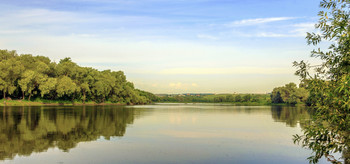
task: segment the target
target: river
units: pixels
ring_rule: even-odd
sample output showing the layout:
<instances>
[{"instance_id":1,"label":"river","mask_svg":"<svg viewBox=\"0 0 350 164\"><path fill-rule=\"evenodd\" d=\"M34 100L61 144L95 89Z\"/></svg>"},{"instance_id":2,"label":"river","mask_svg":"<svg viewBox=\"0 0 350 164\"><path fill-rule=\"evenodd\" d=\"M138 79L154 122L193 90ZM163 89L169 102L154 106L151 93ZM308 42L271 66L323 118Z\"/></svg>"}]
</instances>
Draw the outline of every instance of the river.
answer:
<instances>
[{"instance_id":1,"label":"river","mask_svg":"<svg viewBox=\"0 0 350 164\"><path fill-rule=\"evenodd\" d=\"M14 107L0 107L0 163L112 163L140 163L144 164L171 163L238 163L281 164L308 163L307 159L312 152L294 144L292 139L294 134L301 134L304 121L310 119L310 114L305 107L270 106L241 106L210 104L158 104L154 105L134 106L72 106ZM324 159L319 163L327 163Z\"/></svg>"}]
</instances>

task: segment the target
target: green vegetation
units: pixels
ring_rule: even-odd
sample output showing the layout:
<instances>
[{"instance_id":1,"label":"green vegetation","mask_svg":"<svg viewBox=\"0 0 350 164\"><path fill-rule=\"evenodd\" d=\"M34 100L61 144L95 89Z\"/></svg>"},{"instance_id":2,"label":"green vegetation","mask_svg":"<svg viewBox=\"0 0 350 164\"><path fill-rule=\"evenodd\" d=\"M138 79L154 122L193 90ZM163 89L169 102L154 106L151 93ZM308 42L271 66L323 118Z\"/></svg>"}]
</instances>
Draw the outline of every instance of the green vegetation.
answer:
<instances>
[{"instance_id":1,"label":"green vegetation","mask_svg":"<svg viewBox=\"0 0 350 164\"><path fill-rule=\"evenodd\" d=\"M294 62L294 65L300 69L295 73L300 76L302 81L310 92L310 105L316 112L316 117L309 123L311 124L303 129L303 135L294 135L294 141L304 147L313 150L313 156L309 157L310 163L317 163L320 158L325 157L333 163L346 163L350 163L350 114L350 75L349 77L350 68L350 0L323 0L319 5L325 10L319 12L319 21L315 26L319 31L319 33L308 33L307 40L309 45L320 46L321 41L331 45L325 51L318 47L311 52L311 56L319 58L322 62L320 65L312 66L308 63L303 61L299 62ZM332 153L342 153L344 159L338 159L333 156ZM310 68L315 68L315 72L312 76L309 71Z\"/></svg>"},{"instance_id":2,"label":"green vegetation","mask_svg":"<svg viewBox=\"0 0 350 164\"><path fill-rule=\"evenodd\" d=\"M290 83L282 87L278 87L274 88L271 94L188 94L166 95L158 96L159 98L151 99L154 101L166 103L231 103L239 105L268 105L275 104L290 105L294 105L298 103L304 104L308 102L309 92L305 88L301 87L298 88L296 84Z\"/></svg>"},{"instance_id":3,"label":"green vegetation","mask_svg":"<svg viewBox=\"0 0 350 164\"><path fill-rule=\"evenodd\" d=\"M231 103L240 104L245 105L243 104L250 105L267 105L271 103L270 99L270 95L266 94L214 94L203 94L205 95L199 94L183 94L181 95L170 95L160 96L158 101L161 102L170 102L191 103Z\"/></svg>"},{"instance_id":4,"label":"green vegetation","mask_svg":"<svg viewBox=\"0 0 350 164\"><path fill-rule=\"evenodd\" d=\"M151 99L154 99L155 96L151 93L135 89L133 83L127 81L123 71L117 71L117 72L109 70L99 71L95 69L87 67L80 67L69 58L64 58L58 63L52 62L49 58L42 56L33 56L29 54L18 55L15 51L0 50L0 96L7 100L14 99L23 99L31 100L36 99L35 102L44 102L48 100L52 103L58 103L70 101L73 103L76 102L82 102L84 105L86 101L101 103L136 104L144 104L151 103Z\"/></svg>"},{"instance_id":5,"label":"green vegetation","mask_svg":"<svg viewBox=\"0 0 350 164\"><path fill-rule=\"evenodd\" d=\"M309 94L309 93L305 88L299 87L299 89L295 83L289 83L284 86L280 87L274 88L271 95L271 102L274 103L285 103L289 104L294 105L298 103L305 103L308 98Z\"/></svg>"}]
</instances>

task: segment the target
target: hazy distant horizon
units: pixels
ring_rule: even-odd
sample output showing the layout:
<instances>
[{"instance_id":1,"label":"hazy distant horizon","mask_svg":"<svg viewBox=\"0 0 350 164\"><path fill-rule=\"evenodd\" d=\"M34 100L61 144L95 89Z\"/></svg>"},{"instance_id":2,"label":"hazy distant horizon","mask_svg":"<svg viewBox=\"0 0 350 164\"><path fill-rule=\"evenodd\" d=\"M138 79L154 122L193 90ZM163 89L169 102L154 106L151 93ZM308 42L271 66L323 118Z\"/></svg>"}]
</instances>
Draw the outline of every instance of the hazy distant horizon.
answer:
<instances>
[{"instance_id":1,"label":"hazy distant horizon","mask_svg":"<svg viewBox=\"0 0 350 164\"><path fill-rule=\"evenodd\" d=\"M56 62L66 57L71 57L78 65L91 67L101 70L107 69L124 71L128 80L134 83L137 88L159 94L184 93L269 93L274 88L290 82L298 83L298 77L294 75L295 70L292 66L292 62L307 59L313 47L306 45L305 35L314 29L313 25L317 22L318 0L305 1L301 0L287 0L283 1L271 0L264 1L256 0L240 1L236 0L230 1L223 0L171 1L147 0L143 1L107 0L64 0L60 2L37 0L33 1L13 0L5 0L0 5L3 10L0 19L0 49L16 50L20 53L48 56Z\"/></svg>"}]
</instances>

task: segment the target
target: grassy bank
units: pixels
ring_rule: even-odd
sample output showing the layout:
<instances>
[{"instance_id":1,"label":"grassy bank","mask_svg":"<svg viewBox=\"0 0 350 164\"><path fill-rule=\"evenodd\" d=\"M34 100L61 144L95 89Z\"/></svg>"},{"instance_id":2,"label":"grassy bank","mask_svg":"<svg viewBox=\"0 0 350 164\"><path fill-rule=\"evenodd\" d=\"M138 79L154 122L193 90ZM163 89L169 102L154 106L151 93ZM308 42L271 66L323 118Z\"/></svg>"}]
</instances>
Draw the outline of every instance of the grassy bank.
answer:
<instances>
[{"instance_id":1,"label":"grassy bank","mask_svg":"<svg viewBox=\"0 0 350 164\"><path fill-rule=\"evenodd\" d=\"M92 101L86 102L85 103L76 101L74 102L70 101L50 100L36 100L32 101L24 100L9 100L1 99L0 102L0 106L55 106L55 105L59 106L59 105L63 106L82 105L128 105L124 103L110 103L112 102L97 103Z\"/></svg>"}]
</instances>

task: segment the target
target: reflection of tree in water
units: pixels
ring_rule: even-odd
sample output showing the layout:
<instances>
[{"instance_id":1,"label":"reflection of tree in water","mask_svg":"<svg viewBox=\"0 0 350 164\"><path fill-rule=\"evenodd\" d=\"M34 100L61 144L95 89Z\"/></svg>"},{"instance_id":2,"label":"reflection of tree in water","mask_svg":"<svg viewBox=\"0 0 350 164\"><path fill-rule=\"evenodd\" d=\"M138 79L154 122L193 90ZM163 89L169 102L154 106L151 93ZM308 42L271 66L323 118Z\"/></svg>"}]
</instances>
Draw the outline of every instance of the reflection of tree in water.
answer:
<instances>
[{"instance_id":1,"label":"reflection of tree in water","mask_svg":"<svg viewBox=\"0 0 350 164\"><path fill-rule=\"evenodd\" d=\"M271 109L272 114L272 118L277 122L285 122L288 126L295 127L296 127L299 122L301 127L302 126L304 125L303 122L310 119L310 114L309 110L305 109L307 108L303 106L298 106L294 107L290 106L272 106Z\"/></svg>"},{"instance_id":2,"label":"reflection of tree in water","mask_svg":"<svg viewBox=\"0 0 350 164\"><path fill-rule=\"evenodd\" d=\"M62 150L65 151L75 147L79 142L96 140L102 136L107 139L114 136L123 136L125 133L127 124L132 124L134 119L135 110L131 109L126 109L121 107L95 106L89 107L60 108L50 107L53 109L45 109L49 107L21 107L17 108L13 107L9 107L0 109L0 160L11 159L16 155L29 155L33 152L42 152L51 147L57 147Z\"/></svg>"},{"instance_id":3,"label":"reflection of tree in water","mask_svg":"<svg viewBox=\"0 0 350 164\"><path fill-rule=\"evenodd\" d=\"M295 143L299 143L303 147L307 148L313 151L314 154L309 158L310 163L317 163L320 158L324 157L332 163L339 163L343 162L346 164L350 164L350 153L349 149L350 141L350 132L342 131L337 130L336 125L331 125L324 121L313 118L314 112L310 111L311 110L301 106L297 107L277 106L271 106L272 115L273 119L278 122L285 122L288 126L295 127L299 123L305 135L295 135L294 138ZM334 155L334 153L339 153L342 155L342 159L338 159Z\"/></svg>"},{"instance_id":4,"label":"reflection of tree in water","mask_svg":"<svg viewBox=\"0 0 350 164\"><path fill-rule=\"evenodd\" d=\"M319 119L316 117L310 121L303 129L303 135L297 135L299 134L294 135L294 143L299 143L302 147L307 148L313 151L313 155L308 158L311 163L317 163L320 158L324 157L332 163L341 163L350 164L350 153L349 149L350 143L350 131L341 131L336 127L339 125L333 125L323 120ZM335 156L334 157L335 153L339 153L342 157L340 159Z\"/></svg>"}]
</instances>

